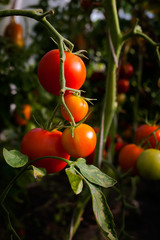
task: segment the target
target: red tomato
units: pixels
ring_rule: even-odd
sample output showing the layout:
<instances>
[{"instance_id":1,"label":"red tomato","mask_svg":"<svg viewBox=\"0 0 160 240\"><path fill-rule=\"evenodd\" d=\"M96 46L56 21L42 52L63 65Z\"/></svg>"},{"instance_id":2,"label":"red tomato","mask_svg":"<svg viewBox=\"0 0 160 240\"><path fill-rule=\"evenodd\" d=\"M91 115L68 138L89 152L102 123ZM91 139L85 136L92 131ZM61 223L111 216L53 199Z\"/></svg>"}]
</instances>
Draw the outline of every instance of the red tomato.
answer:
<instances>
[{"instance_id":1,"label":"red tomato","mask_svg":"<svg viewBox=\"0 0 160 240\"><path fill-rule=\"evenodd\" d=\"M21 152L29 157L30 161L40 157L47 156L56 156L68 159L70 158L69 154L65 151L62 145L61 141L62 133L59 131L55 130L51 132L49 132L43 129L39 128L35 128L26 133L23 138L21 144ZM47 170L47 173L53 173L57 172L61 170L65 167L67 163L58 159L54 158L46 158L36 161L33 165L37 167L44 168Z\"/></svg>"},{"instance_id":2,"label":"red tomato","mask_svg":"<svg viewBox=\"0 0 160 240\"><path fill-rule=\"evenodd\" d=\"M25 46L24 45L23 33L23 29L21 25L17 23L16 24L14 17L12 17L10 22L6 27L4 32L4 36L10 39L12 43L17 45L21 47Z\"/></svg>"},{"instance_id":3,"label":"red tomato","mask_svg":"<svg viewBox=\"0 0 160 240\"><path fill-rule=\"evenodd\" d=\"M74 135L72 136L71 130L70 128L66 128L63 132L62 135L62 144L64 148L71 156L76 158L81 157L85 157L91 154L94 150L96 146L96 143L97 139L95 131L93 128L86 124L81 124L74 129Z\"/></svg>"},{"instance_id":4,"label":"red tomato","mask_svg":"<svg viewBox=\"0 0 160 240\"><path fill-rule=\"evenodd\" d=\"M135 133L135 143L137 144L141 144L142 142L142 147L147 148L156 148L156 147L160 149L160 131L159 126L155 125L151 126L152 125L142 124L144 125L140 125L137 129ZM152 133L156 130L158 130L155 133L155 138L154 135ZM151 134L151 135L149 138L148 136Z\"/></svg>"},{"instance_id":5,"label":"red tomato","mask_svg":"<svg viewBox=\"0 0 160 240\"><path fill-rule=\"evenodd\" d=\"M128 170L132 169L132 174L138 174L137 167L137 165L136 167L138 157L143 150L143 149L139 147L134 144L128 144L122 148L119 154L119 159L118 157L119 164L124 172L128 171Z\"/></svg>"},{"instance_id":6,"label":"red tomato","mask_svg":"<svg viewBox=\"0 0 160 240\"><path fill-rule=\"evenodd\" d=\"M87 115L88 111L88 103L81 97L71 94L66 94L64 98L65 102L73 117L75 122L79 122L81 120ZM71 121L68 113L62 104L61 109L62 116L68 121Z\"/></svg>"},{"instance_id":7,"label":"red tomato","mask_svg":"<svg viewBox=\"0 0 160 240\"><path fill-rule=\"evenodd\" d=\"M117 88L118 94L123 93L127 93L129 90L130 84L128 80L126 79L121 79L117 81Z\"/></svg>"},{"instance_id":8,"label":"red tomato","mask_svg":"<svg viewBox=\"0 0 160 240\"><path fill-rule=\"evenodd\" d=\"M121 65L119 70L119 74L121 78L127 78L127 79L132 77L133 73L134 73L134 69L131 63L127 62Z\"/></svg>"},{"instance_id":9,"label":"red tomato","mask_svg":"<svg viewBox=\"0 0 160 240\"><path fill-rule=\"evenodd\" d=\"M39 64L38 69L38 77L41 84L46 91L55 95L59 95L60 89L61 89L60 84L60 66L59 51L57 48L56 50L52 50L45 54L42 58ZM75 89L79 89L83 84L85 80L86 76L86 68L84 63L81 58L69 52L65 52L65 56L66 56L64 64L64 72L66 83L66 87L72 88Z\"/></svg>"},{"instance_id":10,"label":"red tomato","mask_svg":"<svg viewBox=\"0 0 160 240\"><path fill-rule=\"evenodd\" d=\"M85 10L87 10L91 8L92 4L92 0L81 0L80 3L81 7Z\"/></svg>"},{"instance_id":11,"label":"red tomato","mask_svg":"<svg viewBox=\"0 0 160 240\"><path fill-rule=\"evenodd\" d=\"M86 157L86 160L87 164L93 164L95 155L95 148L94 151ZM97 127L95 127L93 128L96 134L99 132L99 128ZM105 151L105 150L104 149L104 151Z\"/></svg>"},{"instance_id":12,"label":"red tomato","mask_svg":"<svg viewBox=\"0 0 160 240\"><path fill-rule=\"evenodd\" d=\"M17 108L14 112L14 117L15 121L18 125L23 126L27 124L29 119L30 119L31 115L31 106L27 104L24 104L22 107L22 109L20 109L20 112Z\"/></svg>"}]
</instances>

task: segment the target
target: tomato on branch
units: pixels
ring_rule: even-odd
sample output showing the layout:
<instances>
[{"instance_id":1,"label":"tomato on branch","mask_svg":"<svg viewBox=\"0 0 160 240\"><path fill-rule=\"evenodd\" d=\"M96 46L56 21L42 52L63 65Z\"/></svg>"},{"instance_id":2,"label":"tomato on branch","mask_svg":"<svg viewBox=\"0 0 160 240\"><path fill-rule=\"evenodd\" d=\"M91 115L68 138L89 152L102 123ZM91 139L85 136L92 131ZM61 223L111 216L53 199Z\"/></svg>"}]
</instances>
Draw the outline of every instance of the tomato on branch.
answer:
<instances>
[{"instance_id":1,"label":"tomato on branch","mask_svg":"<svg viewBox=\"0 0 160 240\"><path fill-rule=\"evenodd\" d=\"M59 130L54 130L51 132L45 130L40 128L35 128L26 133L23 138L21 144L21 152L29 157L30 161L40 157L47 156L55 156L64 158L68 160L70 157L63 147L61 142L62 132L58 131ZM61 160L54 158L46 158L36 161L33 165L40 168L45 168L48 174L49 173L53 173L58 172L61 170L65 167L67 163Z\"/></svg>"},{"instance_id":2,"label":"tomato on branch","mask_svg":"<svg viewBox=\"0 0 160 240\"><path fill-rule=\"evenodd\" d=\"M55 95L59 95L60 93L61 86L60 85L60 60L59 51L60 50L56 49L50 51L44 55L40 61L38 68L38 75L39 81L43 88L50 93ZM78 90L83 84L85 80L86 76L86 68L84 63L80 57L70 52L65 52L64 71L65 78L66 82L66 87L72 88Z\"/></svg>"},{"instance_id":3,"label":"tomato on branch","mask_svg":"<svg viewBox=\"0 0 160 240\"><path fill-rule=\"evenodd\" d=\"M31 115L31 106L29 104L25 104L21 106L23 107L19 110L16 108L14 112L14 119L17 124L21 126L23 126L27 124L29 119L30 119Z\"/></svg>"},{"instance_id":4,"label":"tomato on branch","mask_svg":"<svg viewBox=\"0 0 160 240\"><path fill-rule=\"evenodd\" d=\"M76 95L70 94L68 94L64 96L64 100L73 117L75 122L79 122L81 120L87 115L88 111L88 103L81 97ZM71 121L70 117L67 111L63 105L61 105L61 113L64 119L68 121Z\"/></svg>"},{"instance_id":5,"label":"tomato on branch","mask_svg":"<svg viewBox=\"0 0 160 240\"><path fill-rule=\"evenodd\" d=\"M127 93L129 91L130 85L130 81L129 83L128 79L119 79L117 82L117 88L118 94L123 93Z\"/></svg>"},{"instance_id":6,"label":"tomato on branch","mask_svg":"<svg viewBox=\"0 0 160 240\"><path fill-rule=\"evenodd\" d=\"M140 144L145 148L159 148L160 150L160 127L156 125L152 125L144 124L138 127L135 133L135 142L136 144Z\"/></svg>"},{"instance_id":7,"label":"tomato on branch","mask_svg":"<svg viewBox=\"0 0 160 240\"><path fill-rule=\"evenodd\" d=\"M127 79L131 78L134 73L134 69L131 63L127 62L125 63L121 65L120 64L119 72L120 78L127 78Z\"/></svg>"},{"instance_id":8,"label":"tomato on branch","mask_svg":"<svg viewBox=\"0 0 160 240\"><path fill-rule=\"evenodd\" d=\"M14 17L12 17L10 22L6 27L4 31L4 36L10 39L10 41L14 44L18 45L19 47L23 47L24 45L23 33L23 29L21 25L17 23L16 22Z\"/></svg>"},{"instance_id":9,"label":"tomato on branch","mask_svg":"<svg viewBox=\"0 0 160 240\"><path fill-rule=\"evenodd\" d=\"M139 156L137 162L137 168L139 172L140 176L141 176L146 179L153 180L160 180L160 151L156 149L146 149L148 150L144 150Z\"/></svg>"},{"instance_id":10,"label":"tomato on branch","mask_svg":"<svg viewBox=\"0 0 160 240\"><path fill-rule=\"evenodd\" d=\"M119 154L119 159L118 157L119 164L124 172L128 171L128 170L132 169L131 172L133 174L138 174L137 167L137 165L136 167L138 157L141 153L143 150L143 149L139 147L134 144L128 144L122 148Z\"/></svg>"},{"instance_id":11,"label":"tomato on branch","mask_svg":"<svg viewBox=\"0 0 160 240\"><path fill-rule=\"evenodd\" d=\"M67 128L63 131L62 136L62 144L67 153L73 157L77 158L80 157L86 157L91 154L94 150L96 146L97 139L95 131L92 127L86 124L80 124L79 126L75 127L73 131L73 136L70 128Z\"/></svg>"}]
</instances>

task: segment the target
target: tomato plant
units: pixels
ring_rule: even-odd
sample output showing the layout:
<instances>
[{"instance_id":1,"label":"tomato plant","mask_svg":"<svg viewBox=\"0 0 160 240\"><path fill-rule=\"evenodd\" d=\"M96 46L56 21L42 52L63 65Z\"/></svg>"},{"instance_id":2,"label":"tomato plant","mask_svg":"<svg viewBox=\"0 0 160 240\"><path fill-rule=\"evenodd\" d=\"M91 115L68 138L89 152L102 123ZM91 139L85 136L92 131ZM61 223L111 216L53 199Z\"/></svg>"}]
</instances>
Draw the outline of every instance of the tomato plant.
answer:
<instances>
[{"instance_id":1,"label":"tomato plant","mask_svg":"<svg viewBox=\"0 0 160 240\"><path fill-rule=\"evenodd\" d=\"M51 132L45 130L40 128L35 128L26 133L23 138L21 142L21 152L29 157L30 161L40 157L47 156L54 156L61 157L67 159L71 158L70 157L69 155L64 149L61 142L62 133L58 130L54 130ZM65 167L67 163L58 159L54 158L45 158L37 161L33 164L37 167L45 168L48 173L53 173L57 172L61 170Z\"/></svg>"},{"instance_id":2,"label":"tomato plant","mask_svg":"<svg viewBox=\"0 0 160 240\"><path fill-rule=\"evenodd\" d=\"M139 147L134 144L128 144L122 148L119 154L118 158L119 164L124 172L128 171L128 170L132 169L131 173L133 174L137 174L138 172L137 173L137 168L136 166L138 157L143 150L143 149Z\"/></svg>"},{"instance_id":3,"label":"tomato plant","mask_svg":"<svg viewBox=\"0 0 160 240\"><path fill-rule=\"evenodd\" d=\"M138 127L135 133L135 143L138 144L143 144L141 145L145 148L160 148L160 131L159 126L155 125L154 125L143 124Z\"/></svg>"},{"instance_id":4,"label":"tomato plant","mask_svg":"<svg viewBox=\"0 0 160 240\"><path fill-rule=\"evenodd\" d=\"M59 51L60 50L56 49L50 51L43 56L39 63L38 70L38 77L40 82L44 89L50 93L58 96L61 88L60 83L60 66ZM75 89L79 89L83 84L85 80L86 76L86 68L84 63L80 57L70 52L65 52L65 56L66 56L64 63L64 72L66 83L66 87L72 88Z\"/></svg>"},{"instance_id":5,"label":"tomato plant","mask_svg":"<svg viewBox=\"0 0 160 240\"><path fill-rule=\"evenodd\" d=\"M85 157L92 153L94 150L96 146L96 141L97 139L95 131L92 127L86 124L80 124L80 125L76 127L73 131L73 136L70 128L65 129L62 134L62 144L64 148L71 156L76 158L81 157Z\"/></svg>"},{"instance_id":6,"label":"tomato plant","mask_svg":"<svg viewBox=\"0 0 160 240\"><path fill-rule=\"evenodd\" d=\"M25 104L21 107L23 108L19 110L17 109L15 109L14 114L14 119L17 124L21 126L25 125L27 124L29 119L30 119L31 115L31 106L29 104Z\"/></svg>"},{"instance_id":7,"label":"tomato plant","mask_svg":"<svg viewBox=\"0 0 160 240\"><path fill-rule=\"evenodd\" d=\"M139 172L140 176L141 176L146 179L155 180L160 180L160 151L157 149L145 149L139 156L137 162L137 168Z\"/></svg>"},{"instance_id":8,"label":"tomato plant","mask_svg":"<svg viewBox=\"0 0 160 240\"><path fill-rule=\"evenodd\" d=\"M24 45L23 33L23 29L21 25L15 22L15 21L14 17L12 17L10 22L6 27L4 31L4 36L10 39L10 41L14 44L19 45L17 46L23 47Z\"/></svg>"},{"instance_id":9,"label":"tomato plant","mask_svg":"<svg viewBox=\"0 0 160 240\"><path fill-rule=\"evenodd\" d=\"M122 93L127 93L129 90L130 84L128 80L129 79L119 79L117 82L117 90L119 94Z\"/></svg>"},{"instance_id":10,"label":"tomato plant","mask_svg":"<svg viewBox=\"0 0 160 240\"><path fill-rule=\"evenodd\" d=\"M70 94L66 94L64 98L65 102L73 117L75 122L79 122L81 120L87 115L88 111L88 103L81 97L76 95ZM67 111L63 105L61 105L61 112L63 117L68 121L70 121L70 119L69 115Z\"/></svg>"}]
</instances>

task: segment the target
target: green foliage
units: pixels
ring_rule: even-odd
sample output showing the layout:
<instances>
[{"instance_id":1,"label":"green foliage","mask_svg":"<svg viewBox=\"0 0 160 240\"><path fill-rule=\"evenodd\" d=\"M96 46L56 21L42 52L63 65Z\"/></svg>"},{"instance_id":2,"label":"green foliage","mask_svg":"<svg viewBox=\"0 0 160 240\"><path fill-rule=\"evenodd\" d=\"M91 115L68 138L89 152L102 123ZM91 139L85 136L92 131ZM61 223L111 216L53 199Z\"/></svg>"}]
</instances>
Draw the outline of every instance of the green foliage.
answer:
<instances>
[{"instance_id":1,"label":"green foliage","mask_svg":"<svg viewBox=\"0 0 160 240\"><path fill-rule=\"evenodd\" d=\"M28 161L28 157L25 155L16 150L14 150L8 151L8 150L4 148L3 150L3 154L6 161L8 165L9 165L14 168L16 168L23 167Z\"/></svg>"},{"instance_id":2,"label":"green foliage","mask_svg":"<svg viewBox=\"0 0 160 240\"><path fill-rule=\"evenodd\" d=\"M101 171L96 167L93 165L88 165L86 164L86 160L82 158L79 158L79 159L71 164L71 167L66 169L66 172L73 190L76 194L80 193L82 191L82 187L83 185L82 181L83 179L88 186L90 190L92 198L93 211L95 215L96 220L101 229L108 240L115 240L117 239L115 229L113 218L112 214L110 210L104 195L100 187L109 188L107 187L112 187L116 182L116 181ZM77 166L80 171L80 172L76 170ZM88 198L88 196L85 197ZM77 212L80 213L80 211ZM74 220L77 221L77 219Z\"/></svg>"},{"instance_id":3,"label":"green foliage","mask_svg":"<svg viewBox=\"0 0 160 240\"><path fill-rule=\"evenodd\" d=\"M96 166L92 165L88 165L86 164L86 160L82 158L79 158L74 165L78 167L82 175L90 182L102 187L106 188L111 187L116 184L116 180L115 180L104 173L98 168Z\"/></svg>"},{"instance_id":4,"label":"green foliage","mask_svg":"<svg viewBox=\"0 0 160 240\"><path fill-rule=\"evenodd\" d=\"M71 168L66 168L65 170L69 180L71 187L75 194L77 194L81 193L83 187L83 183L82 179L83 179L82 177L78 175L73 167L69 167Z\"/></svg>"},{"instance_id":5,"label":"green foliage","mask_svg":"<svg viewBox=\"0 0 160 240\"><path fill-rule=\"evenodd\" d=\"M106 237L107 240L116 240L118 239L116 235L115 227L112 214L106 201L106 200L105 196L101 190L98 186L94 185L87 181L87 186L88 184L92 197L92 199L93 211L96 218L96 220L102 231Z\"/></svg>"}]
</instances>

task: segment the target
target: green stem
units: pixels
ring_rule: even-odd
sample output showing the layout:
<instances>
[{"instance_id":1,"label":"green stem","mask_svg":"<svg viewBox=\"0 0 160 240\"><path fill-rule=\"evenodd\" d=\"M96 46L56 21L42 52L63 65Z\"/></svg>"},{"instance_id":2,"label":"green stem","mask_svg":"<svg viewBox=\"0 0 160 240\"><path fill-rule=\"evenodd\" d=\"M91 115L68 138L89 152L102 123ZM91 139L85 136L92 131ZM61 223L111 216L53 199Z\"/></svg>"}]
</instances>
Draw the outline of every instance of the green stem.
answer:
<instances>
[{"instance_id":1,"label":"green stem","mask_svg":"<svg viewBox=\"0 0 160 240\"><path fill-rule=\"evenodd\" d=\"M69 115L73 126L75 127L75 122L73 117L65 103L64 98L64 94L66 90L66 85L64 73L64 65L65 57L64 48L66 51L66 49L71 52L72 51L74 46L70 41L66 39L61 35L58 32L48 21L46 18L49 15L53 15L55 11L51 10L45 13L40 9L36 10L24 10L12 9L10 10L1 10L0 13L0 17L14 16L15 15L24 16L35 19L36 20L40 22L47 30L51 36L51 38L55 39L55 40L58 45L60 57L60 84L61 88L60 93L61 97L61 101L67 111ZM68 47L64 44L66 43L68 46Z\"/></svg>"},{"instance_id":2,"label":"green stem","mask_svg":"<svg viewBox=\"0 0 160 240\"><path fill-rule=\"evenodd\" d=\"M101 161L102 156L98 156L98 152L103 152L104 143L107 138L110 127L111 126L115 111L117 106L116 101L116 70L118 66L118 62L121 48L123 43L122 40L122 35L120 29L118 15L117 11L116 2L115 0L108 0L106 1L104 0L104 7L106 12L107 28L108 38L106 43L110 46L106 49L109 49L108 56L108 62L107 77L105 89L105 94L102 113L102 118L101 125L100 136L98 139L97 147L98 151L96 151L95 164L99 166L100 167L99 161L100 163Z\"/></svg>"},{"instance_id":3,"label":"green stem","mask_svg":"<svg viewBox=\"0 0 160 240\"><path fill-rule=\"evenodd\" d=\"M160 43L157 43L151 39L151 38L141 31L140 27L138 25L138 19L137 19L134 25L131 30L132 31L130 31L127 33L123 35L122 40L125 41L129 39L130 38L136 37L140 37L146 40L153 48L156 54L158 61L159 67L160 65L160 53L159 49L160 47Z\"/></svg>"}]
</instances>

